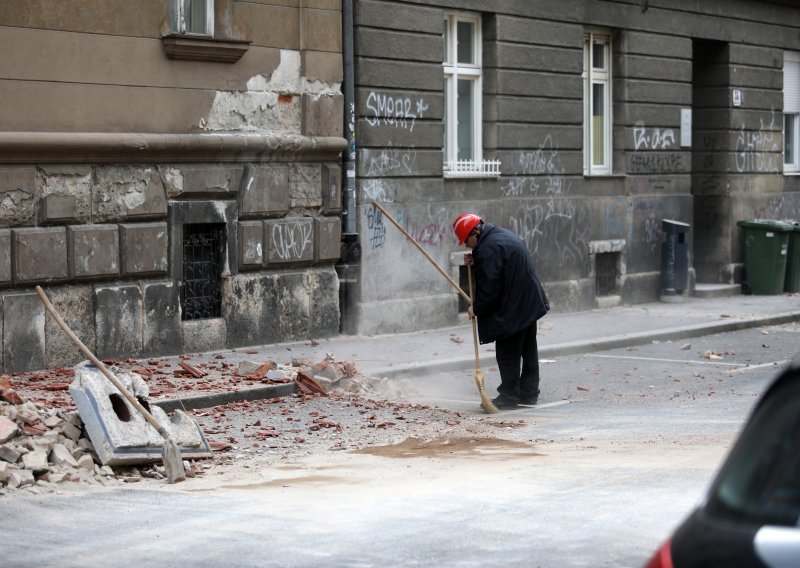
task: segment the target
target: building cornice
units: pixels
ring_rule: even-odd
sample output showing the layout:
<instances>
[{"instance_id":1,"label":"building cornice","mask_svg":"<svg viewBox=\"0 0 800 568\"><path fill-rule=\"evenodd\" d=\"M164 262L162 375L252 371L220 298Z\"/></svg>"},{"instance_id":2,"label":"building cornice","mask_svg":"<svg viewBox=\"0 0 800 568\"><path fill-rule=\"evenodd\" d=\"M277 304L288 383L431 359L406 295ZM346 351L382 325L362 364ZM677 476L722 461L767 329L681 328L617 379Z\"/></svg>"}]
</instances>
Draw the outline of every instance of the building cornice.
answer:
<instances>
[{"instance_id":1,"label":"building cornice","mask_svg":"<svg viewBox=\"0 0 800 568\"><path fill-rule=\"evenodd\" d=\"M263 134L240 132L210 132L179 134L142 133L0 132L0 164L42 163L122 163L217 162L321 161L334 161L347 146L347 139L336 137L312 137L288 134Z\"/></svg>"}]
</instances>

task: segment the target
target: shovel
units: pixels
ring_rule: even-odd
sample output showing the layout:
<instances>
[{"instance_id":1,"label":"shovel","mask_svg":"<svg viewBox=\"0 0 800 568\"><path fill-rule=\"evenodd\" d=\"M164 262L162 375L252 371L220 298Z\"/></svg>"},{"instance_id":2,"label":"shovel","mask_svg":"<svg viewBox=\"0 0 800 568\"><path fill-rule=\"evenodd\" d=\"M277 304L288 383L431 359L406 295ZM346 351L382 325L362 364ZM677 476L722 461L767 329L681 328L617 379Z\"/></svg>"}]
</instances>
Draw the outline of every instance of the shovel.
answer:
<instances>
[{"instance_id":1,"label":"shovel","mask_svg":"<svg viewBox=\"0 0 800 568\"><path fill-rule=\"evenodd\" d=\"M134 408L140 412L148 423L157 430L164 440L164 445L162 449L162 459L167 476L168 483L175 483L187 479L180 450L168 431L155 418L124 386L107 368L81 341L72 331L64 321L49 300L41 287L36 285L35 291L48 311L62 329L83 353L109 380Z\"/></svg>"},{"instance_id":2,"label":"shovel","mask_svg":"<svg viewBox=\"0 0 800 568\"><path fill-rule=\"evenodd\" d=\"M378 203L373 202L374 206L403 234L448 281L467 302L472 306L472 286L471 267L468 266L468 272L470 291L470 295L466 294L455 280L443 269L439 265L409 233ZM476 368L475 380L482 400L481 407L488 413L498 413L499 409L494 405L485 390L484 381L484 377L480 368L478 350L476 323L476 318L471 318L472 324L473 340L475 352Z\"/></svg>"}]
</instances>

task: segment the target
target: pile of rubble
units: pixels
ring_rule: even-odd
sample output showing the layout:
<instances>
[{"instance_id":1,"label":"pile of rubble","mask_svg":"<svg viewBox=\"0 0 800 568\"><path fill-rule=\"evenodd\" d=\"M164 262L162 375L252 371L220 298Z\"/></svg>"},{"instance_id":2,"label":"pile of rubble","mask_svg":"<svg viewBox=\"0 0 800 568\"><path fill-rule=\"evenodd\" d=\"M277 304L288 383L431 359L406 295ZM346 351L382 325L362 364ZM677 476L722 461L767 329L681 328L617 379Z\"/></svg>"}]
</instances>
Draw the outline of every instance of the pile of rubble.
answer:
<instances>
[{"instance_id":1,"label":"pile of rubble","mask_svg":"<svg viewBox=\"0 0 800 568\"><path fill-rule=\"evenodd\" d=\"M164 478L163 466L159 464L142 469L132 468L118 468L116 472L111 467L100 465L92 443L85 434L82 421L77 411L68 411L42 406L19 396L9 385L8 377L0 377L0 495L9 490L28 488L34 492L52 491L56 484L73 483L109 485L109 484L137 481L145 477ZM196 463L186 464L188 475L195 476L203 472L203 467Z\"/></svg>"}]
</instances>

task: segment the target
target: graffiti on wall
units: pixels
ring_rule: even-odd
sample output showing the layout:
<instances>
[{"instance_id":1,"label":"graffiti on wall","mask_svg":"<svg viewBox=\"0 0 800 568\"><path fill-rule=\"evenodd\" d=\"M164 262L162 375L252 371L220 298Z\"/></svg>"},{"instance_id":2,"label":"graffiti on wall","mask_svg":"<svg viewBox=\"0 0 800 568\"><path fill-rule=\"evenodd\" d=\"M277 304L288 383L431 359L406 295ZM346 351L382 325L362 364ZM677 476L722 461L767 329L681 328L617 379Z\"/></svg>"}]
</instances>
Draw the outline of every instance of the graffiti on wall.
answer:
<instances>
[{"instance_id":1,"label":"graffiti on wall","mask_svg":"<svg viewBox=\"0 0 800 568\"><path fill-rule=\"evenodd\" d=\"M764 121L760 118L760 126L758 131L746 131L743 124L737 136L735 154L735 165L738 172L780 173L782 169L782 149L775 135L775 114L773 110L769 127L765 127Z\"/></svg>"},{"instance_id":2,"label":"graffiti on wall","mask_svg":"<svg viewBox=\"0 0 800 568\"><path fill-rule=\"evenodd\" d=\"M307 260L313 253L313 227L311 223L307 221L277 223L272 226L271 239L271 245L275 255L283 261L288 261Z\"/></svg>"},{"instance_id":3,"label":"graffiti on wall","mask_svg":"<svg viewBox=\"0 0 800 568\"><path fill-rule=\"evenodd\" d=\"M667 149L675 144L675 134L673 129L647 128L644 122L640 120L635 123L633 131L634 141L634 148L637 152L642 149L651 150L662 150Z\"/></svg>"},{"instance_id":4,"label":"graffiti on wall","mask_svg":"<svg viewBox=\"0 0 800 568\"><path fill-rule=\"evenodd\" d=\"M365 118L370 126L386 125L404 129L413 132L416 120L424 117L424 113L429 109L428 105L422 97L408 97L377 93L373 91L367 96L366 107L370 114Z\"/></svg>"},{"instance_id":5,"label":"graffiti on wall","mask_svg":"<svg viewBox=\"0 0 800 568\"><path fill-rule=\"evenodd\" d=\"M383 221L383 213L372 205L369 205L366 209L367 231L365 238L370 244L370 248L374 250L383 248L386 241L386 227Z\"/></svg>"},{"instance_id":6,"label":"graffiti on wall","mask_svg":"<svg viewBox=\"0 0 800 568\"><path fill-rule=\"evenodd\" d=\"M415 150L400 150L389 147L378 151L373 151L369 153L366 160L365 173L366 177L375 177L413 174L417 156Z\"/></svg>"},{"instance_id":7,"label":"graffiti on wall","mask_svg":"<svg viewBox=\"0 0 800 568\"><path fill-rule=\"evenodd\" d=\"M588 257L588 210L584 202L568 197L569 187L566 171L552 136L548 135L536 150L519 152L520 175L506 180L499 190L504 197L519 197L526 194L548 198L545 202L526 203L518 207L509 217L509 228L523 240L533 255L539 252L540 246L546 249L548 257L557 259L562 263L584 265Z\"/></svg>"}]
</instances>

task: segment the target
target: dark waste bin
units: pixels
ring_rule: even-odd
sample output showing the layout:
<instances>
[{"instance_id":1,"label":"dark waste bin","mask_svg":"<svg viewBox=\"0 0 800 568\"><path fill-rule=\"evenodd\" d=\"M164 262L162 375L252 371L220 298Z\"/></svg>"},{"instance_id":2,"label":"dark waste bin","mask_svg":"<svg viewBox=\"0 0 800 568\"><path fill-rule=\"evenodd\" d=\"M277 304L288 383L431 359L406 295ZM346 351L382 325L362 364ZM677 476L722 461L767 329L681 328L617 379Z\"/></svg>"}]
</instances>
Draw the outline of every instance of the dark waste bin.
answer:
<instances>
[{"instance_id":1,"label":"dark waste bin","mask_svg":"<svg viewBox=\"0 0 800 568\"><path fill-rule=\"evenodd\" d=\"M690 227L687 223L663 218L662 223L663 237L661 259L661 265L662 301L679 298L688 287L688 245L686 237Z\"/></svg>"},{"instance_id":2,"label":"dark waste bin","mask_svg":"<svg viewBox=\"0 0 800 568\"><path fill-rule=\"evenodd\" d=\"M789 237L787 256L787 263L784 286L784 292L800 292L800 222L792 220L785 221L793 226L793 230Z\"/></svg>"},{"instance_id":3,"label":"dark waste bin","mask_svg":"<svg viewBox=\"0 0 800 568\"><path fill-rule=\"evenodd\" d=\"M745 292L761 295L778 294L783 292L787 262L789 237L794 229L793 225L782 221L766 219L739 220L738 225L744 228L744 243L745 269L743 287Z\"/></svg>"}]
</instances>

